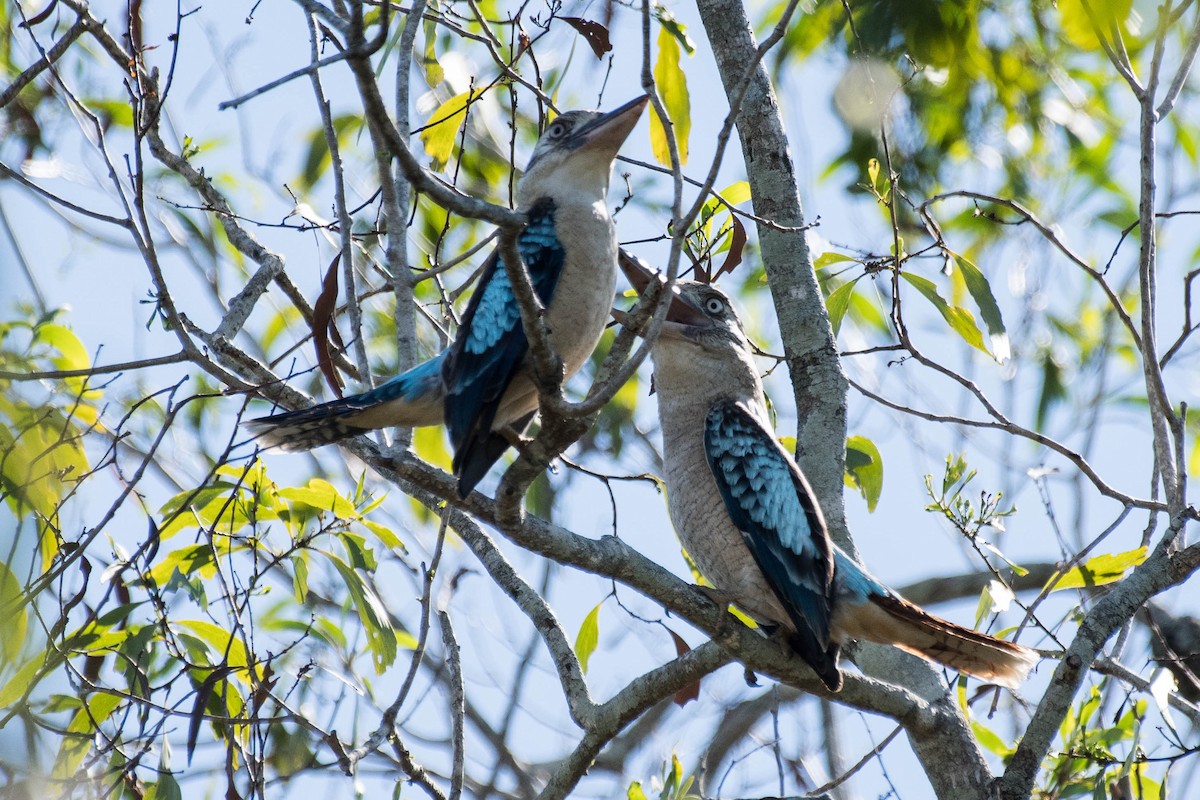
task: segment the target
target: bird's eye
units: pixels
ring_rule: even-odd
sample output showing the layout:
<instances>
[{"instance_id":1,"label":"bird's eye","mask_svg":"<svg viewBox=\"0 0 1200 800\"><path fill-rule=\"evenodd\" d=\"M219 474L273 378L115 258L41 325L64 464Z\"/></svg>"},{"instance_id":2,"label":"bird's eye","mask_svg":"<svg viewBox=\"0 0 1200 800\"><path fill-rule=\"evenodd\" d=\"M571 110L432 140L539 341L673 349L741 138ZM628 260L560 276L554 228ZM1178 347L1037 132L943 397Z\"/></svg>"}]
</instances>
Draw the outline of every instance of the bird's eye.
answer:
<instances>
[{"instance_id":1,"label":"bird's eye","mask_svg":"<svg viewBox=\"0 0 1200 800\"><path fill-rule=\"evenodd\" d=\"M568 132L569 128L564 122L556 121L550 127L547 132L550 138L559 139Z\"/></svg>"},{"instance_id":2,"label":"bird's eye","mask_svg":"<svg viewBox=\"0 0 1200 800\"><path fill-rule=\"evenodd\" d=\"M725 304L719 299L714 297L707 300L705 306L708 313L713 314L721 314L725 309Z\"/></svg>"}]
</instances>

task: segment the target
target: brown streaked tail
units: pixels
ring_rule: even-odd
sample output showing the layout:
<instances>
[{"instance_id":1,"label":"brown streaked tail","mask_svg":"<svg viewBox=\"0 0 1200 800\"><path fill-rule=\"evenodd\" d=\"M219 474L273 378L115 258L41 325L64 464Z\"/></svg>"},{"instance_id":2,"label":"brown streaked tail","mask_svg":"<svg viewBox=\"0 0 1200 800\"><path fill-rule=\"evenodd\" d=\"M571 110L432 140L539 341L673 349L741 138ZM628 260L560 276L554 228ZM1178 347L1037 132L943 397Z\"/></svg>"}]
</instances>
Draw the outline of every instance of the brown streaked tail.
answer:
<instances>
[{"instance_id":1,"label":"brown streaked tail","mask_svg":"<svg viewBox=\"0 0 1200 800\"><path fill-rule=\"evenodd\" d=\"M856 637L894 646L981 679L1014 689L1022 682L1038 659L1038 654L1032 649L969 629L931 615L915 605L893 594L872 594L866 606L875 610L869 620L861 619L852 634Z\"/></svg>"}]
</instances>

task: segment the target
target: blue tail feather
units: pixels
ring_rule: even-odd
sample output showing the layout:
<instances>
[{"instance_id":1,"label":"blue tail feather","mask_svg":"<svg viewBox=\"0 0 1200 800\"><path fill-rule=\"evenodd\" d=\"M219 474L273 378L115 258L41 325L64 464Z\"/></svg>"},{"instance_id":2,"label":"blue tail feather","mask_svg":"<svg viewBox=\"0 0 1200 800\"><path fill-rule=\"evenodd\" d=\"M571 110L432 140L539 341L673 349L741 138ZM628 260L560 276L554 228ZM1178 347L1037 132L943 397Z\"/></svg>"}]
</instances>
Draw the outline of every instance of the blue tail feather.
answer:
<instances>
[{"instance_id":1,"label":"blue tail feather","mask_svg":"<svg viewBox=\"0 0 1200 800\"><path fill-rule=\"evenodd\" d=\"M277 446L288 451L306 450L338 441L382 427L395 426L410 427L440 423L443 392L441 374L445 351L369 391L307 408L250 420L247 425L267 447Z\"/></svg>"}]
</instances>

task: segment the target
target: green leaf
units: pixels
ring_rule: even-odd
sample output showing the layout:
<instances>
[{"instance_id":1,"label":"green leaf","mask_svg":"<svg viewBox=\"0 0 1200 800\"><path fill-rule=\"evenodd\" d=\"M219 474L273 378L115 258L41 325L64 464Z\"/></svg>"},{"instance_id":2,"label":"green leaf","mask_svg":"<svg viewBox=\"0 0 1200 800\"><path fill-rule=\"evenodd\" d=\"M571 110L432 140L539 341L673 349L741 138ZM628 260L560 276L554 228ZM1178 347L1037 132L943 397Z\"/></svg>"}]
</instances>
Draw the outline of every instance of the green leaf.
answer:
<instances>
[{"instance_id":1,"label":"green leaf","mask_svg":"<svg viewBox=\"0 0 1200 800\"><path fill-rule=\"evenodd\" d=\"M226 630L215 624L205 620L185 620L173 625L190 631L207 646L211 657L211 665L223 664L234 670L233 674L244 683L250 684L247 668L250 662L245 646L241 639L235 632Z\"/></svg>"},{"instance_id":2,"label":"green leaf","mask_svg":"<svg viewBox=\"0 0 1200 800\"><path fill-rule=\"evenodd\" d=\"M321 177L326 168L331 164L331 156L324 128L319 126L309 136L308 147L300 180L300 185L306 189L311 189ZM336 137L339 143L345 142L350 132L361 127L363 120L360 115L348 114L333 118L332 123Z\"/></svg>"},{"instance_id":3,"label":"green leaf","mask_svg":"<svg viewBox=\"0 0 1200 800\"><path fill-rule=\"evenodd\" d=\"M303 487L285 487L278 491L279 496L293 502L308 506L319 511L332 512L338 519L349 520L358 519L358 513L349 499L340 494L334 486L323 479L313 478Z\"/></svg>"},{"instance_id":4,"label":"green leaf","mask_svg":"<svg viewBox=\"0 0 1200 800\"><path fill-rule=\"evenodd\" d=\"M1052 349L1047 348L1042 356L1040 365L1042 374L1042 378L1035 418L1035 428L1040 431L1045 429L1046 421L1052 408L1060 403L1068 397L1068 391L1061 366L1055 358Z\"/></svg>"},{"instance_id":5,"label":"green leaf","mask_svg":"<svg viewBox=\"0 0 1200 800\"><path fill-rule=\"evenodd\" d=\"M407 549L396 533L389 528L381 524L365 519L361 519L360 523L370 531L383 545L389 549L403 552L407 552Z\"/></svg>"},{"instance_id":6,"label":"green leaf","mask_svg":"<svg viewBox=\"0 0 1200 800\"><path fill-rule=\"evenodd\" d=\"M365 538L357 534L344 533L339 537L346 549L349 563L354 569L360 569L369 574L373 574L379 566L372 549L367 546Z\"/></svg>"},{"instance_id":7,"label":"green leaf","mask_svg":"<svg viewBox=\"0 0 1200 800\"><path fill-rule=\"evenodd\" d=\"M688 144L691 124L690 115L690 102L686 77L680 66L680 48L678 40L664 27L658 36L658 56L654 69L654 75L657 91L673 125L680 164L686 165L688 157ZM657 161L666 166L670 166L671 162L664 124L652 106L650 125L651 146Z\"/></svg>"},{"instance_id":8,"label":"green leaf","mask_svg":"<svg viewBox=\"0 0 1200 800\"><path fill-rule=\"evenodd\" d=\"M970 345L990 355L984 343L982 334L969 311L960 307L949 305L940 295L935 284L927 279L909 272L901 272L901 276L931 302L954 331Z\"/></svg>"},{"instance_id":9,"label":"green leaf","mask_svg":"<svg viewBox=\"0 0 1200 800\"><path fill-rule=\"evenodd\" d=\"M86 369L91 365L88 353L75 333L63 326L55 324L44 324L36 327L36 339L50 345L59 352L59 356L51 358L52 363L60 370L73 370Z\"/></svg>"},{"instance_id":10,"label":"green leaf","mask_svg":"<svg viewBox=\"0 0 1200 800\"><path fill-rule=\"evenodd\" d=\"M667 9L662 3L654 3L653 12L662 29L676 39L689 55L693 55L696 47L686 32L686 26L678 21Z\"/></svg>"},{"instance_id":11,"label":"green leaf","mask_svg":"<svg viewBox=\"0 0 1200 800\"><path fill-rule=\"evenodd\" d=\"M747 201L751 198L750 184L746 181L738 181L724 188L719 194L729 204L735 206Z\"/></svg>"},{"instance_id":12,"label":"green leaf","mask_svg":"<svg viewBox=\"0 0 1200 800\"><path fill-rule=\"evenodd\" d=\"M627 791L627 800L648 800L647 796L642 788L641 781L636 781L631 783Z\"/></svg>"},{"instance_id":13,"label":"green leaf","mask_svg":"<svg viewBox=\"0 0 1200 800\"><path fill-rule=\"evenodd\" d=\"M413 429L413 446L416 453L421 459L448 472L451 470L452 456L446 445L445 438L442 428L438 426L425 426Z\"/></svg>"},{"instance_id":14,"label":"green leaf","mask_svg":"<svg viewBox=\"0 0 1200 800\"><path fill-rule=\"evenodd\" d=\"M64 736L51 773L54 780L66 780L71 778L79 767L92 744L94 733L121 703L122 698L116 695L103 693L95 693L87 701L88 708L77 711L67 728L68 735Z\"/></svg>"},{"instance_id":15,"label":"green leaf","mask_svg":"<svg viewBox=\"0 0 1200 800\"><path fill-rule=\"evenodd\" d=\"M855 278L832 291L826 300L826 306L834 335L838 335L842 323L850 304L854 288L858 278Z\"/></svg>"},{"instance_id":16,"label":"green leaf","mask_svg":"<svg viewBox=\"0 0 1200 800\"><path fill-rule=\"evenodd\" d=\"M146 800L182 800L181 787L171 773L162 772L158 781L148 785L145 796Z\"/></svg>"},{"instance_id":17,"label":"green leaf","mask_svg":"<svg viewBox=\"0 0 1200 800\"><path fill-rule=\"evenodd\" d=\"M100 98L86 98L84 103L89 109L104 119L107 124L125 128L133 128L134 119L132 107L128 101Z\"/></svg>"},{"instance_id":18,"label":"green leaf","mask_svg":"<svg viewBox=\"0 0 1200 800\"><path fill-rule=\"evenodd\" d=\"M308 569L306 557L302 554L297 554L290 559L293 566L293 589L297 602L303 604L307 601L308 589Z\"/></svg>"},{"instance_id":19,"label":"green leaf","mask_svg":"<svg viewBox=\"0 0 1200 800\"><path fill-rule=\"evenodd\" d=\"M211 578L215 573L212 548L206 544L189 545L169 553L150 571L149 576L158 586L166 586L176 571L185 578L198 571L202 577Z\"/></svg>"},{"instance_id":20,"label":"green leaf","mask_svg":"<svg viewBox=\"0 0 1200 800\"><path fill-rule=\"evenodd\" d=\"M603 601L593 608L585 618L576 637L575 649L582 671L587 673L589 660L598 645L599 631L598 618Z\"/></svg>"},{"instance_id":21,"label":"green leaf","mask_svg":"<svg viewBox=\"0 0 1200 800\"><path fill-rule=\"evenodd\" d=\"M324 553L338 571L345 583L368 638L368 644L373 656L373 661L377 674L382 674L395 660L398 646L396 633L380 598L347 563L332 553Z\"/></svg>"},{"instance_id":22,"label":"green leaf","mask_svg":"<svg viewBox=\"0 0 1200 800\"><path fill-rule=\"evenodd\" d=\"M855 435L847 438L846 445L845 474L844 478L845 484L858 489L866 501L869 512L874 512L881 494L883 479L883 465L881 455L875 444L866 437Z\"/></svg>"},{"instance_id":23,"label":"green leaf","mask_svg":"<svg viewBox=\"0 0 1200 800\"><path fill-rule=\"evenodd\" d=\"M827 251L819 256L814 262L814 269L818 270L823 269L837 263L849 262L855 261L851 257L832 251Z\"/></svg>"},{"instance_id":24,"label":"green leaf","mask_svg":"<svg viewBox=\"0 0 1200 800\"><path fill-rule=\"evenodd\" d=\"M483 93L475 90L469 90L450 98L440 105L432 114L429 121L419 135L426 153L431 158L431 168L437 171L444 169L451 156L458 133L466 118L466 111L470 103Z\"/></svg>"},{"instance_id":25,"label":"green leaf","mask_svg":"<svg viewBox=\"0 0 1200 800\"><path fill-rule=\"evenodd\" d=\"M17 672L0 686L0 709L6 708L25 695L37 677L40 670L45 662L45 652L41 652L25 662Z\"/></svg>"},{"instance_id":26,"label":"green leaf","mask_svg":"<svg viewBox=\"0 0 1200 800\"><path fill-rule=\"evenodd\" d=\"M1111 31L1114 26L1120 26L1129 16L1132 6L1132 0L1061 0L1057 3L1062 22L1062 30L1067 40L1078 47L1087 50L1099 50L1100 44L1096 31L1097 23L1107 39L1111 39Z\"/></svg>"},{"instance_id":27,"label":"green leaf","mask_svg":"<svg viewBox=\"0 0 1200 800\"><path fill-rule=\"evenodd\" d=\"M878 179L880 168L880 162L875 158L868 159L867 170L871 188L878 191Z\"/></svg>"},{"instance_id":28,"label":"green leaf","mask_svg":"<svg viewBox=\"0 0 1200 800\"><path fill-rule=\"evenodd\" d=\"M979 744L992 753L1002 758L1008 758L1016 749L1007 744L995 733L978 722L972 721L972 729Z\"/></svg>"},{"instance_id":29,"label":"green leaf","mask_svg":"<svg viewBox=\"0 0 1200 800\"><path fill-rule=\"evenodd\" d=\"M422 57L422 63L425 79L430 88L436 88L444 79L444 71L437 59L435 48L437 36L437 24L435 19L430 18L425 20L424 27L425 46Z\"/></svg>"},{"instance_id":30,"label":"green leaf","mask_svg":"<svg viewBox=\"0 0 1200 800\"><path fill-rule=\"evenodd\" d=\"M1145 546L1134 550L1113 554L1107 554L1094 557L1083 564L1068 570L1058 581L1054 575L1046 585L1054 591L1104 585L1121 580L1129 570L1145 561L1148 555L1148 550Z\"/></svg>"},{"instance_id":31,"label":"green leaf","mask_svg":"<svg viewBox=\"0 0 1200 800\"><path fill-rule=\"evenodd\" d=\"M1011 356L1011 350L1008 335L997 302L987 279L975 264L961 255L954 255L967 288L978 309L990 336L992 354L997 362L1003 363Z\"/></svg>"},{"instance_id":32,"label":"green leaf","mask_svg":"<svg viewBox=\"0 0 1200 800\"><path fill-rule=\"evenodd\" d=\"M27 619L27 613L23 603L23 592L20 582L4 563L0 562L0 668L13 663L20 653L25 643Z\"/></svg>"}]
</instances>

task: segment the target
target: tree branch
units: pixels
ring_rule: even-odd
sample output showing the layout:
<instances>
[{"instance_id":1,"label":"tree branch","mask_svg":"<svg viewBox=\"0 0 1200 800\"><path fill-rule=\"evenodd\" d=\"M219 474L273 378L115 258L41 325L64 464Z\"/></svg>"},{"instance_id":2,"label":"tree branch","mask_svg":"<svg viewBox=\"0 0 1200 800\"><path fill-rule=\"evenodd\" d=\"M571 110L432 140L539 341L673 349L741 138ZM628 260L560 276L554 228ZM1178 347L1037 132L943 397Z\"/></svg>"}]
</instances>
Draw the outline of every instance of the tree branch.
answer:
<instances>
[{"instance_id":1,"label":"tree branch","mask_svg":"<svg viewBox=\"0 0 1200 800\"><path fill-rule=\"evenodd\" d=\"M1179 551L1174 547L1175 537L1187 523L1181 515L1172 520L1171 529L1156 548L1153 554L1110 592L1098 601L1081 623L1019 743L997 787L1003 800L1023 800L1029 797L1042 762L1089 668L1107 640L1156 594L1187 579L1200 565L1200 544Z\"/></svg>"}]
</instances>

